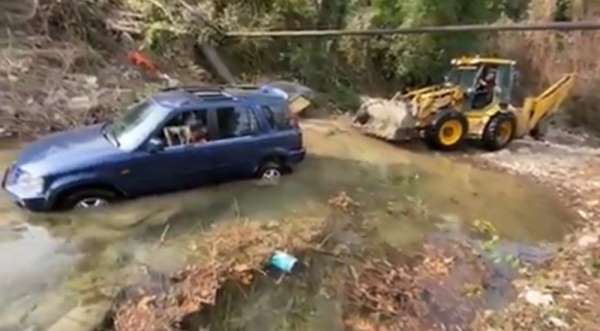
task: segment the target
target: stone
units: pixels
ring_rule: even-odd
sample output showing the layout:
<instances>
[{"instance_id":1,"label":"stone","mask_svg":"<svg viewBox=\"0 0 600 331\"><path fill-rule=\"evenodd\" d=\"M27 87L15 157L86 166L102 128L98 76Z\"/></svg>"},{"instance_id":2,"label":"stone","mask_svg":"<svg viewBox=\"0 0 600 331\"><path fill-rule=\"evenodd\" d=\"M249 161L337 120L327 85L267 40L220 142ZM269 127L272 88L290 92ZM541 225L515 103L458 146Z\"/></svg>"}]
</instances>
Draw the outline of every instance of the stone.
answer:
<instances>
[{"instance_id":1,"label":"stone","mask_svg":"<svg viewBox=\"0 0 600 331\"><path fill-rule=\"evenodd\" d=\"M88 110L92 108L93 106L92 100L87 96L77 96L79 97L74 97L69 100L67 106L69 110L74 110L72 111L81 110Z\"/></svg>"},{"instance_id":2,"label":"stone","mask_svg":"<svg viewBox=\"0 0 600 331\"><path fill-rule=\"evenodd\" d=\"M539 307L544 306L548 306L554 303L553 295L549 294L545 294L536 290L529 289L525 291L524 297L527 302L531 304Z\"/></svg>"},{"instance_id":3,"label":"stone","mask_svg":"<svg viewBox=\"0 0 600 331\"><path fill-rule=\"evenodd\" d=\"M577 240L577 243L578 247L582 248L586 248L597 243L598 243L599 240L598 235L584 235Z\"/></svg>"},{"instance_id":4,"label":"stone","mask_svg":"<svg viewBox=\"0 0 600 331\"><path fill-rule=\"evenodd\" d=\"M587 201L586 204L589 208L592 208L598 206L600 203L600 201L598 200L589 200L591 201Z\"/></svg>"},{"instance_id":5,"label":"stone","mask_svg":"<svg viewBox=\"0 0 600 331\"><path fill-rule=\"evenodd\" d=\"M588 213L583 210L578 210L578 212L579 216L585 220L588 220L589 218L589 217Z\"/></svg>"},{"instance_id":6,"label":"stone","mask_svg":"<svg viewBox=\"0 0 600 331\"><path fill-rule=\"evenodd\" d=\"M563 320L553 316L551 317L549 317L548 320L549 324L557 328L565 329L569 329L569 325L564 321Z\"/></svg>"},{"instance_id":7,"label":"stone","mask_svg":"<svg viewBox=\"0 0 600 331\"><path fill-rule=\"evenodd\" d=\"M49 328L48 331L92 331L97 329L104 319L110 307L110 302L104 302L88 306L80 306L75 308L65 315Z\"/></svg>"},{"instance_id":8,"label":"stone","mask_svg":"<svg viewBox=\"0 0 600 331\"><path fill-rule=\"evenodd\" d=\"M90 88L97 88L98 86L98 77L94 76L87 76L86 78L85 76L85 81L86 85Z\"/></svg>"}]
</instances>

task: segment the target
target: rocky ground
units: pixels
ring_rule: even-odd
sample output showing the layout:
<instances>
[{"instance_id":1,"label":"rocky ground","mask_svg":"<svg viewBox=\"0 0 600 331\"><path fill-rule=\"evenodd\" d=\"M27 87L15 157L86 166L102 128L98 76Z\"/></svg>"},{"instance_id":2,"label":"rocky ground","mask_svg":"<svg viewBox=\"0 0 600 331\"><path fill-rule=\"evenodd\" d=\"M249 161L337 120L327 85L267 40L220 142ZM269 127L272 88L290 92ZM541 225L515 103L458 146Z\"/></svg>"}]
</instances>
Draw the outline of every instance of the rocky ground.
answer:
<instances>
[{"instance_id":1,"label":"rocky ground","mask_svg":"<svg viewBox=\"0 0 600 331\"><path fill-rule=\"evenodd\" d=\"M522 176L526 176L554 189L568 207L572 208L580 219L578 229L566 237L557 256L540 270L524 274L515 284L521 294L517 300L506 309L499 312L485 314L476 323L474 329L483 331L504 330L576 330L589 331L598 329L600 313L597 303L600 299L600 223L598 217L600 213L600 152L596 147L599 139L582 132L570 132L555 129L550 132L545 142L526 140L514 142L509 149L500 152L478 155L474 162L486 167L492 167Z\"/></svg>"}]
</instances>

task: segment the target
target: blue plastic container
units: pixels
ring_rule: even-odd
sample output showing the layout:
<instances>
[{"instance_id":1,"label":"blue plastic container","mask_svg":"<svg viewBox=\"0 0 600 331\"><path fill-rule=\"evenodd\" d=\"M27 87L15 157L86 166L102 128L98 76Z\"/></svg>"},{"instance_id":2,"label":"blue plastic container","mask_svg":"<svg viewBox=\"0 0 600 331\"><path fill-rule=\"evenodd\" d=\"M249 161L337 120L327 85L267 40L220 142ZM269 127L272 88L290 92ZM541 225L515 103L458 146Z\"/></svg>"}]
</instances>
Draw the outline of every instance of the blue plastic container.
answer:
<instances>
[{"instance_id":1,"label":"blue plastic container","mask_svg":"<svg viewBox=\"0 0 600 331\"><path fill-rule=\"evenodd\" d=\"M270 266L275 268L286 273L291 273L298 260L297 258L291 255L281 251L275 251L269 262Z\"/></svg>"}]
</instances>

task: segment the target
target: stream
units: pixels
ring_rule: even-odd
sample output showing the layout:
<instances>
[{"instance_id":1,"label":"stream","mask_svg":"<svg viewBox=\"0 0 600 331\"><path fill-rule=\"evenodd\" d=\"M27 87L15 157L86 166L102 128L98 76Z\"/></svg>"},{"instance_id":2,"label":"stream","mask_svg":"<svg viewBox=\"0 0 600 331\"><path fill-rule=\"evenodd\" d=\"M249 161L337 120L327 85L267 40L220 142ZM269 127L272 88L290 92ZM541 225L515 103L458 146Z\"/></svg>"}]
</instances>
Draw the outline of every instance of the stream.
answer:
<instances>
[{"instance_id":1,"label":"stream","mask_svg":"<svg viewBox=\"0 0 600 331\"><path fill-rule=\"evenodd\" d=\"M412 152L354 132L341 122L311 119L303 123L306 144L309 154L306 161L276 186L263 186L251 180L225 184L157 197L150 197L124 203L104 210L55 214L32 214L16 208L3 192L0 196L0 330L46 330L75 307L109 301L125 286L138 282L149 273L169 274L198 259L189 245L190 241L215 223L231 221L240 215L253 221L280 222L293 217L327 217L330 212L329 199L343 191L360 203L363 217L377 220L376 239L407 253L443 229L469 241L467 231L476 220L492 223L503 242L502 248L515 255L535 255L536 249L559 241L572 227L573 215L549 192L526 179L478 169L468 164L456 162L441 154ZM267 330L261 326L278 324L264 322L279 319L286 309L311 320L311 329L330 330L341 328L340 324L329 318L340 309L338 304L323 300L318 289L311 288L306 292L294 282L275 289L260 282L253 287L258 289L229 310L246 310L246 314L233 324L246 326L232 329ZM0 141L0 170L5 169L18 153L19 143ZM311 301L312 311L299 310L289 303L290 293L294 293L293 300Z\"/></svg>"}]
</instances>

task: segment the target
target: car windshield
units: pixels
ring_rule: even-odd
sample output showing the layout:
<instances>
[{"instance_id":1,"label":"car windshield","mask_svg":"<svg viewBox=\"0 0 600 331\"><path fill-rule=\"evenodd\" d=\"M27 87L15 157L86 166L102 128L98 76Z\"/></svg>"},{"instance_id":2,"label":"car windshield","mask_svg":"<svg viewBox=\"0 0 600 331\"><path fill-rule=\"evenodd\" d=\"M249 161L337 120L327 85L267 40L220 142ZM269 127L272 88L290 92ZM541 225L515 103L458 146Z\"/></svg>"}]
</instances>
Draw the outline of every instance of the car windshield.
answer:
<instances>
[{"instance_id":1,"label":"car windshield","mask_svg":"<svg viewBox=\"0 0 600 331\"><path fill-rule=\"evenodd\" d=\"M450 72L447 77L448 77L447 82L448 82L461 87L466 90L474 85L476 76L478 71L476 67L459 67L457 68L453 68Z\"/></svg>"},{"instance_id":2,"label":"car windshield","mask_svg":"<svg viewBox=\"0 0 600 331\"><path fill-rule=\"evenodd\" d=\"M160 111L163 107L150 99L148 99L131 107L126 113L117 119L106 128L107 135L115 142L118 147L127 150L131 150L136 148L149 136L165 117L166 111Z\"/></svg>"}]
</instances>

